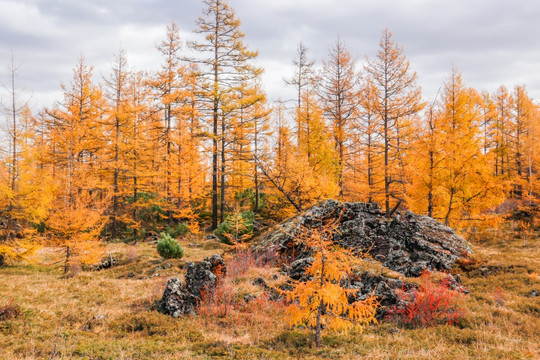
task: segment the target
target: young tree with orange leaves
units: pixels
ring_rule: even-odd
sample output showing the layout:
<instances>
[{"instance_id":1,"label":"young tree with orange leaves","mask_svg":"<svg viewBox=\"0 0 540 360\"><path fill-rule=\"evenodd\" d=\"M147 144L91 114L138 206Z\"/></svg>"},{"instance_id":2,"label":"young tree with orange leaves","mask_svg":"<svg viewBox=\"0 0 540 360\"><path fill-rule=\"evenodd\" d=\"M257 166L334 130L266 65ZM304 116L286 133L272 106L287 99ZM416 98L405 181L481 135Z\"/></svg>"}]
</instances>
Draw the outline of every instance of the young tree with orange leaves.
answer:
<instances>
[{"instance_id":1,"label":"young tree with orange leaves","mask_svg":"<svg viewBox=\"0 0 540 360\"><path fill-rule=\"evenodd\" d=\"M357 290L344 288L341 283L353 272L355 267L361 260L346 249L337 248L332 239L337 229L337 220L324 223L320 220L322 226L314 228L303 228L296 242L312 250L314 260L304 273L309 278L305 281L297 281L294 285L294 289L287 292L287 298L291 303L287 309L290 324L294 326L303 325L314 329L315 346L319 347L321 343L321 333L323 329L330 329L338 331L347 331L355 327L375 322L375 314L379 303L374 295L370 297L350 303L348 299L356 294Z\"/></svg>"}]
</instances>

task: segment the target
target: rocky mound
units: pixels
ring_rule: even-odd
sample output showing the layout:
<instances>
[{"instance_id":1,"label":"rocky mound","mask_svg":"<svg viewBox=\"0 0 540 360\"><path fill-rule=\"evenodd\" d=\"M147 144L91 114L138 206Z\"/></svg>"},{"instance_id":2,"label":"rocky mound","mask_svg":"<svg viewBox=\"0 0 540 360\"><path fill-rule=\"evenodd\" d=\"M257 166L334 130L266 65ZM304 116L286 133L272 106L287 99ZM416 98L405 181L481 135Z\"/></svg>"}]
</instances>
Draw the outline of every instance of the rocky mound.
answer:
<instances>
[{"instance_id":1,"label":"rocky mound","mask_svg":"<svg viewBox=\"0 0 540 360\"><path fill-rule=\"evenodd\" d=\"M168 282L162 298L157 305L159 312L176 317L186 314L194 314L196 309L200 302L204 292L210 292L214 291L220 278L225 275L226 268L224 260L218 254L211 257L207 257L203 261L196 263L187 263L187 270L184 282L177 278L171 278Z\"/></svg>"},{"instance_id":2,"label":"rocky mound","mask_svg":"<svg viewBox=\"0 0 540 360\"><path fill-rule=\"evenodd\" d=\"M295 241L302 229L318 227L325 221L334 220L338 222L338 230L334 235L333 242L361 254L368 254L371 259L386 268L407 277L419 277L424 270L447 271L451 269L455 261L472 253L469 243L457 234L452 229L429 217L415 214L409 211L398 214L392 218L388 219L376 204L360 203L343 203L333 200L329 200L303 213L288 220L264 235L257 246L260 250L271 249L276 250L290 262L286 270L292 278L298 279L302 277L303 270L312 263L311 251ZM395 290L408 285L402 281L381 274L365 273L348 286L359 289L359 298L370 294L375 288L375 293L382 301L382 305L392 305L397 301Z\"/></svg>"}]
</instances>

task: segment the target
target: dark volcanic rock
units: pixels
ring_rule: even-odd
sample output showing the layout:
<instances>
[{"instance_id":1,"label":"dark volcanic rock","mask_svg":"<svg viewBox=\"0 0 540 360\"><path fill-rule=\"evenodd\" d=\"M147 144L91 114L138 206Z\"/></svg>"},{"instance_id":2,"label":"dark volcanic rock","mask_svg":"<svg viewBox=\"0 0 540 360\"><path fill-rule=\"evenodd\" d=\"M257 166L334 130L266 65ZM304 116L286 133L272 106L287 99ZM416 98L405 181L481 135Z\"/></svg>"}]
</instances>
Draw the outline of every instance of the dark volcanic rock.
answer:
<instances>
[{"instance_id":1,"label":"dark volcanic rock","mask_svg":"<svg viewBox=\"0 0 540 360\"><path fill-rule=\"evenodd\" d=\"M351 282L346 288L358 289L356 297L357 300L363 300L372 295L376 296L379 300L382 307L378 313L377 318L383 318L387 308L394 305L400 306L400 297L397 292L402 291L406 293L412 293L417 287L416 285L406 282L381 275L376 275L370 272L366 272L361 275L359 280ZM402 295L401 299L406 297Z\"/></svg>"},{"instance_id":2,"label":"dark volcanic rock","mask_svg":"<svg viewBox=\"0 0 540 360\"><path fill-rule=\"evenodd\" d=\"M267 234L262 238L260 247L275 247L281 254L289 257L292 261L309 256L309 250L295 243L295 236L305 227L311 228L320 226L322 220L339 219L339 227L333 239L336 243L360 253L368 253L370 257L380 262L386 267L407 276L420 276L424 269L441 271L448 270L453 266L454 261L472 252L468 243L450 228L431 218L426 216L417 215L409 211L399 214L391 219L386 218L378 206L374 204L360 203L342 203L333 200L329 200L312 208L302 215L297 216L285 222L276 230Z\"/></svg>"},{"instance_id":3,"label":"dark volcanic rock","mask_svg":"<svg viewBox=\"0 0 540 360\"><path fill-rule=\"evenodd\" d=\"M218 279L219 278L225 275L226 269L225 263L221 256L217 255L213 255L212 257L206 257L203 261L196 263L187 263L186 283L186 287L188 291L197 297L201 297L201 291L204 289L210 290L216 287Z\"/></svg>"},{"instance_id":4,"label":"dark volcanic rock","mask_svg":"<svg viewBox=\"0 0 540 360\"><path fill-rule=\"evenodd\" d=\"M472 253L470 245L450 228L429 217L415 214L409 211L397 214L394 218L387 218L376 204L366 203L342 203L332 199L313 207L302 214L288 220L263 236L257 248L277 250L291 264L284 267L287 274L295 280L302 279L305 270L313 261L311 250L295 241L302 229L319 227L325 221L338 220L338 228L333 239L335 243L352 250L359 255L366 254L385 267L406 277L419 277L424 270L435 271L447 271L451 269L455 261ZM365 272L356 280L346 286L358 290L357 298L364 298L374 293L380 300L383 306L395 305L399 299L396 293L397 289L407 291L416 287L412 284L383 275L376 275L371 272ZM459 282L449 275L457 290L464 291Z\"/></svg>"},{"instance_id":5,"label":"dark volcanic rock","mask_svg":"<svg viewBox=\"0 0 540 360\"><path fill-rule=\"evenodd\" d=\"M220 278L225 275L226 269L224 260L218 254L211 257L207 257L203 261L196 263L187 263L187 272L185 278L185 283L177 278L171 278L168 282L162 298L158 303L158 311L170 315L174 317L178 317L185 314L194 314L197 307L201 300L202 293L214 291Z\"/></svg>"},{"instance_id":6,"label":"dark volcanic rock","mask_svg":"<svg viewBox=\"0 0 540 360\"><path fill-rule=\"evenodd\" d=\"M198 303L198 298L187 290L185 285L179 278L171 278L168 282L162 298L158 304L158 311L162 313L176 317L187 314L195 314L195 309Z\"/></svg>"},{"instance_id":7,"label":"dark volcanic rock","mask_svg":"<svg viewBox=\"0 0 540 360\"><path fill-rule=\"evenodd\" d=\"M118 264L118 260L111 255L110 253L109 255L103 258L100 263L99 263L94 266L94 270L98 271L111 268L117 265Z\"/></svg>"},{"instance_id":8,"label":"dark volcanic rock","mask_svg":"<svg viewBox=\"0 0 540 360\"><path fill-rule=\"evenodd\" d=\"M297 260L293 261L290 265L286 270L287 274L290 277L295 280L299 280L303 278L304 276L305 270L313 264L314 258L309 256L308 257L304 257Z\"/></svg>"}]
</instances>

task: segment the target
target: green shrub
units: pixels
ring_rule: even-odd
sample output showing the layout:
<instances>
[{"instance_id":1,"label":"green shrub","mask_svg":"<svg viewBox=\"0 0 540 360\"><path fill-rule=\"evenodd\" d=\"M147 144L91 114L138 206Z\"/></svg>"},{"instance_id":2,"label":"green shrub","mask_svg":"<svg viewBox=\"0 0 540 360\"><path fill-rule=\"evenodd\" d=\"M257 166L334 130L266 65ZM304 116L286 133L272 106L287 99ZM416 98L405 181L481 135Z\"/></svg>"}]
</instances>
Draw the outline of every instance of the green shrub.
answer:
<instances>
[{"instance_id":1,"label":"green shrub","mask_svg":"<svg viewBox=\"0 0 540 360\"><path fill-rule=\"evenodd\" d=\"M184 254L184 251L176 239L172 238L169 234L165 233L161 233L161 238L157 244L157 248L158 254L162 257L166 259L173 259L182 258Z\"/></svg>"},{"instance_id":2,"label":"green shrub","mask_svg":"<svg viewBox=\"0 0 540 360\"><path fill-rule=\"evenodd\" d=\"M218 237L224 243L231 245L247 240L252 236L254 228L254 212L250 210L243 213L236 212L227 216L224 222L219 225L214 231L214 235Z\"/></svg>"}]
</instances>

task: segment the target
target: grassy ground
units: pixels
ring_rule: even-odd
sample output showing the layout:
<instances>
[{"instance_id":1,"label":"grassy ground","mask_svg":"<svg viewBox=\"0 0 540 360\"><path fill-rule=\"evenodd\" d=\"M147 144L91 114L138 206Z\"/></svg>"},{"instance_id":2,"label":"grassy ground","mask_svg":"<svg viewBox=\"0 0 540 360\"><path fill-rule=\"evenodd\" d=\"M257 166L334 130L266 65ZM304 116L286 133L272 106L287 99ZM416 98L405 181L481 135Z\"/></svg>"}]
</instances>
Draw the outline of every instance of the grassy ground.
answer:
<instances>
[{"instance_id":1,"label":"grassy ground","mask_svg":"<svg viewBox=\"0 0 540 360\"><path fill-rule=\"evenodd\" d=\"M187 242L182 242L186 255L184 259L161 261L152 244L142 243L138 245L108 244L106 250L120 259L120 265L103 271L83 271L72 277L63 277L60 268L49 265L29 264L11 265L0 269L0 307L15 309L13 313L0 318L0 359L214 359L506 359L536 359L540 357L540 297L530 297L531 291L540 289L540 235L532 231L519 231L514 225L495 231L485 231L470 237L475 246L475 259L457 269L470 292L466 297L467 317L459 326L441 326L423 329L410 329L387 323L370 326L361 333L350 333L347 337L330 333L324 338L324 346L318 349L312 347L309 332L288 329L282 303L274 303L265 299L244 303L244 294L260 293L261 289L251 284L253 278L262 277L270 283L283 281L281 276L275 279L276 269L253 267L246 271L248 261L231 263L234 273L228 278L221 303L206 304L202 315L174 319L151 310L153 302L161 296L168 277L182 273L185 261L195 261L225 250L219 243L201 241L201 247L190 247ZM47 249L40 254L50 264L57 255Z\"/></svg>"}]
</instances>

